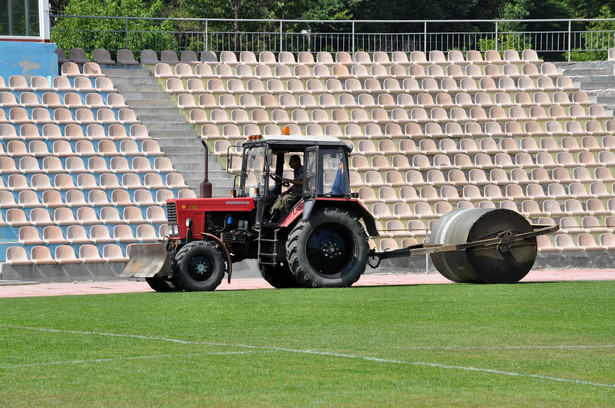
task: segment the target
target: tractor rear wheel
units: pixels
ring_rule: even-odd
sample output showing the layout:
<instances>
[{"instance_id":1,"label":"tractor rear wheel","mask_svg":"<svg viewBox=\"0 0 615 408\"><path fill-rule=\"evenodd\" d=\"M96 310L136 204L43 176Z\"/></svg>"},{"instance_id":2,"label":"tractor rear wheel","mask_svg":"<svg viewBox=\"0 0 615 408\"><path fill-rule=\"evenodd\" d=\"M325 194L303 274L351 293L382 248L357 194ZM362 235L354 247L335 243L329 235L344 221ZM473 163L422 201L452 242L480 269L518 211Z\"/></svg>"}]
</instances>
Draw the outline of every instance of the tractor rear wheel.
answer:
<instances>
[{"instance_id":1,"label":"tractor rear wheel","mask_svg":"<svg viewBox=\"0 0 615 408\"><path fill-rule=\"evenodd\" d=\"M157 292L166 292L177 291L178 289L174 284L174 283L165 278L156 276L152 277L144 278L151 288Z\"/></svg>"},{"instance_id":2,"label":"tractor rear wheel","mask_svg":"<svg viewBox=\"0 0 615 408\"><path fill-rule=\"evenodd\" d=\"M297 280L290 270L287 264L285 262L281 264L271 265L261 265L259 269L263 278L272 286L279 289L288 288L295 288L304 287Z\"/></svg>"},{"instance_id":3,"label":"tractor rear wheel","mask_svg":"<svg viewBox=\"0 0 615 408\"><path fill-rule=\"evenodd\" d=\"M315 209L309 219L299 221L290 233L286 245L286 250L289 267L292 273L301 284L307 287L347 287L356 282L365 270L368 257L368 239L364 229L355 216L346 211L336 208Z\"/></svg>"},{"instance_id":4,"label":"tractor rear wheel","mask_svg":"<svg viewBox=\"0 0 615 408\"><path fill-rule=\"evenodd\" d=\"M211 291L216 289L222 280L229 267L222 250L217 244L209 241L194 241L187 244L180 249L175 258L175 275L177 278L177 283L180 288L187 291Z\"/></svg>"}]
</instances>

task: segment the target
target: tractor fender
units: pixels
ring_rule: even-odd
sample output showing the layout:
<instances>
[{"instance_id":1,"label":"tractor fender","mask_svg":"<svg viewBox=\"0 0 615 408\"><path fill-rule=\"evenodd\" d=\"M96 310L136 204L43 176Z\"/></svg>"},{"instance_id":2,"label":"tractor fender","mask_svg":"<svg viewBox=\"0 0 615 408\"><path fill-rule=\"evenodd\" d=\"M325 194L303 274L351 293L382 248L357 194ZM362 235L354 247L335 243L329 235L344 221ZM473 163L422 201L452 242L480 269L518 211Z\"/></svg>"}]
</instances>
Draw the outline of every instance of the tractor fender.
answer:
<instances>
[{"instance_id":1,"label":"tractor fender","mask_svg":"<svg viewBox=\"0 0 615 408\"><path fill-rule=\"evenodd\" d=\"M220 238L219 238L214 235L207 233L201 233L206 240L209 239L213 240L215 242L222 248L229 266L228 275L228 281L229 285L231 283L232 269L232 262L230 253L227 247Z\"/></svg>"},{"instance_id":2,"label":"tractor fender","mask_svg":"<svg viewBox=\"0 0 615 408\"><path fill-rule=\"evenodd\" d=\"M369 236L379 236L373 216L365 206L357 200L351 199L324 197L306 201L302 200L293 208L289 214L280 225L280 227L289 227L294 224L297 219L302 216L304 219L309 218L310 213L315 209L324 207L339 208L349 212L359 219L363 220Z\"/></svg>"}]
</instances>

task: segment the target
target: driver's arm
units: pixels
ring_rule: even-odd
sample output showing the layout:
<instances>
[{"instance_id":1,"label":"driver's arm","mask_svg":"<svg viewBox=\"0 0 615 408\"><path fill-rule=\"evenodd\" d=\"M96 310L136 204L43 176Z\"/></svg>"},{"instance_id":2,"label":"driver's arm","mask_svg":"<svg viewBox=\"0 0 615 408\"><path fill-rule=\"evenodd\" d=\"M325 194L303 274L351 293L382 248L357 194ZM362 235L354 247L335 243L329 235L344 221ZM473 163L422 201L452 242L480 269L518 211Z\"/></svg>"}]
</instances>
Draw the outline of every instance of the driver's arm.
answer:
<instances>
[{"instance_id":1,"label":"driver's arm","mask_svg":"<svg viewBox=\"0 0 615 408\"><path fill-rule=\"evenodd\" d=\"M293 185L303 186L303 180L297 180L286 178L281 179L285 182L289 183Z\"/></svg>"}]
</instances>

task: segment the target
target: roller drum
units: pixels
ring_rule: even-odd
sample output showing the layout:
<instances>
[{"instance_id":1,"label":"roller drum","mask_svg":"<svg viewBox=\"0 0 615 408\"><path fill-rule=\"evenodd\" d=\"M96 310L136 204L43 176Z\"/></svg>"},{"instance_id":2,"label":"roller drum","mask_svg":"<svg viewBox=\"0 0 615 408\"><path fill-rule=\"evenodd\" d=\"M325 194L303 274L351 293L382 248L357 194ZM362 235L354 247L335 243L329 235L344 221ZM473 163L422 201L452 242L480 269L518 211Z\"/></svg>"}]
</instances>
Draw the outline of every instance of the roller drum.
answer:
<instances>
[{"instance_id":1,"label":"roller drum","mask_svg":"<svg viewBox=\"0 0 615 408\"><path fill-rule=\"evenodd\" d=\"M537 253L536 237L532 237L514 242L507 246L491 245L487 247L477 247L445 252L435 252L430 254L431 260L441 274L452 281L466 283L514 283L522 279L531 269L535 261ZM434 225L429 240L429 244L464 244L496 237L503 231L510 231L516 234L533 231L532 227L526 218L516 212L505 209L461 209L449 212L440 218Z\"/></svg>"}]
</instances>

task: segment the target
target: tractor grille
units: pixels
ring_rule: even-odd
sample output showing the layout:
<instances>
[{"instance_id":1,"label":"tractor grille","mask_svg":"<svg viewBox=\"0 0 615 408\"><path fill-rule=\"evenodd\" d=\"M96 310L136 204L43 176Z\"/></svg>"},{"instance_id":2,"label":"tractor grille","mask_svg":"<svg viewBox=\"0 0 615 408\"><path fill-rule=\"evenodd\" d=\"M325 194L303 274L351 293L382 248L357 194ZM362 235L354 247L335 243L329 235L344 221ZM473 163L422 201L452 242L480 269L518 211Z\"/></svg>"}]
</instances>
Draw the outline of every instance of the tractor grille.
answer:
<instances>
[{"instance_id":1,"label":"tractor grille","mask_svg":"<svg viewBox=\"0 0 615 408\"><path fill-rule=\"evenodd\" d=\"M167 205L167 219L169 224L175 224L177 223L177 219L176 208L175 202L168 202Z\"/></svg>"}]
</instances>

